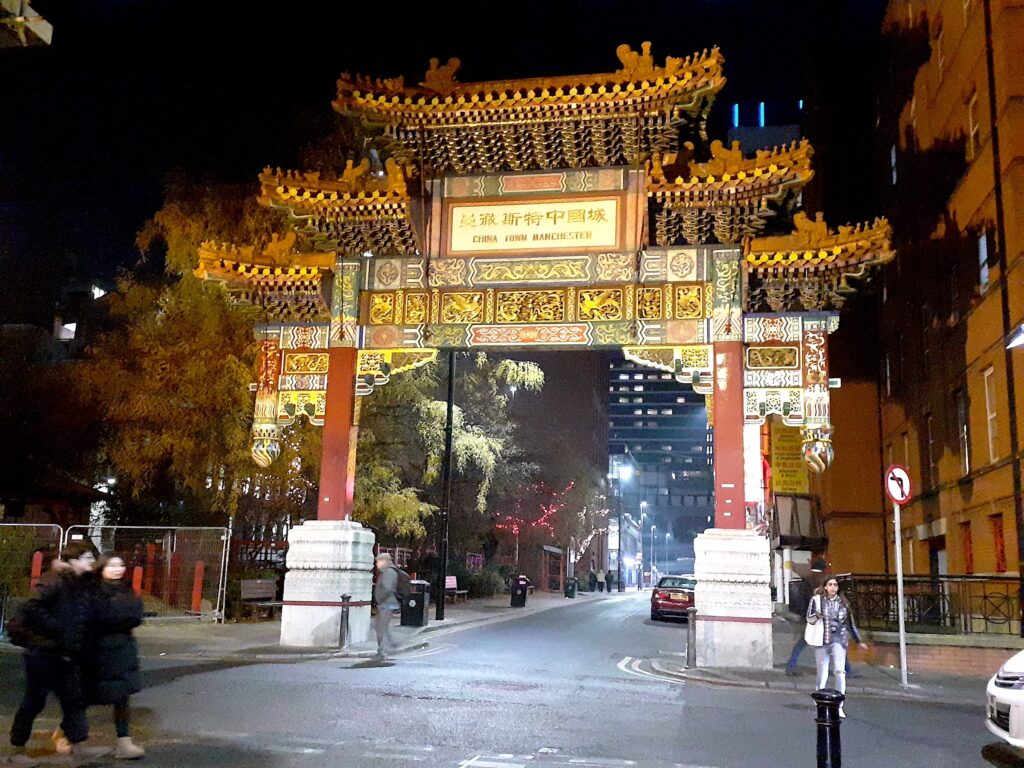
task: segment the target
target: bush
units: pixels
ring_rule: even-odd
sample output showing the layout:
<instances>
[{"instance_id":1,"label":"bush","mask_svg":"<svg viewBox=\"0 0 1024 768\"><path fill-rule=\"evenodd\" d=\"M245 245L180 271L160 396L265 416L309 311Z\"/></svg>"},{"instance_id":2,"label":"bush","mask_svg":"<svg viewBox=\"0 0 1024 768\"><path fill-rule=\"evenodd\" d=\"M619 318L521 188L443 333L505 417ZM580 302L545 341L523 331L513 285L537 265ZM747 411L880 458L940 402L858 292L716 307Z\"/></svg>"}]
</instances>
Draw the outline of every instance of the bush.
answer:
<instances>
[{"instance_id":1,"label":"bush","mask_svg":"<svg viewBox=\"0 0 1024 768\"><path fill-rule=\"evenodd\" d=\"M491 597L501 592L504 586L504 578L498 568L490 567L485 567L481 572L470 576L468 583L469 596L475 598Z\"/></svg>"}]
</instances>

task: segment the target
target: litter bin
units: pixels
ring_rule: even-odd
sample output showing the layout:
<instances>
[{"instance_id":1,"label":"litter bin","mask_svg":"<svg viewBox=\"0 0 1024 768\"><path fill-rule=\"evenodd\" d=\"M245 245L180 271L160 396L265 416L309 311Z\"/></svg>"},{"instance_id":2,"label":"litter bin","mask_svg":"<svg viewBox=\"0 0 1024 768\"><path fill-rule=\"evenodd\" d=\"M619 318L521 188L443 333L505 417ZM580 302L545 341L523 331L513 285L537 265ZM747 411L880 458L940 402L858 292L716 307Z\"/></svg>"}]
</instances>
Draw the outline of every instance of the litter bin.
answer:
<instances>
[{"instance_id":1,"label":"litter bin","mask_svg":"<svg viewBox=\"0 0 1024 768\"><path fill-rule=\"evenodd\" d=\"M400 625L405 626L423 627L427 626L429 619L430 583L423 580L410 580L411 594L402 601L400 617Z\"/></svg>"},{"instance_id":2,"label":"litter bin","mask_svg":"<svg viewBox=\"0 0 1024 768\"><path fill-rule=\"evenodd\" d=\"M520 575L513 580L511 586L511 607L525 607L528 593L528 588L530 585L530 580L524 575Z\"/></svg>"},{"instance_id":3,"label":"litter bin","mask_svg":"<svg viewBox=\"0 0 1024 768\"><path fill-rule=\"evenodd\" d=\"M576 577L571 577L566 579L565 583L564 592L564 597L574 599L576 596L578 584Z\"/></svg>"}]
</instances>

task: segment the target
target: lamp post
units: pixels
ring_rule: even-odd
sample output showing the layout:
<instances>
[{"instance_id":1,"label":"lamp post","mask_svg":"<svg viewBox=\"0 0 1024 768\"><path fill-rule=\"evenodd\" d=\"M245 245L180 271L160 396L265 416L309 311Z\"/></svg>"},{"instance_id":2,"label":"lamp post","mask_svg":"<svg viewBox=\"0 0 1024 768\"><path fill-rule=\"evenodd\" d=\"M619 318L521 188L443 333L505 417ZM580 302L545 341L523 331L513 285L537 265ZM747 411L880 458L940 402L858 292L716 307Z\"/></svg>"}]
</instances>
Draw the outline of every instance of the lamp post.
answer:
<instances>
[{"instance_id":1,"label":"lamp post","mask_svg":"<svg viewBox=\"0 0 1024 768\"><path fill-rule=\"evenodd\" d=\"M666 562L667 564L669 560L668 555L668 543L671 538L671 534L668 532L666 532L665 537L665 546L664 553Z\"/></svg>"},{"instance_id":2,"label":"lamp post","mask_svg":"<svg viewBox=\"0 0 1024 768\"><path fill-rule=\"evenodd\" d=\"M642 537L644 522L646 519L646 511L647 502L643 500L640 503L641 521L640 526L639 541L641 552L641 562L640 575L638 581L638 589L643 587L643 546ZM653 558L653 553L651 553L651 557Z\"/></svg>"},{"instance_id":3,"label":"lamp post","mask_svg":"<svg viewBox=\"0 0 1024 768\"><path fill-rule=\"evenodd\" d=\"M449 512L452 476L453 425L454 407L454 388L456 372L456 352L449 349L448 359L447 403L445 435L445 447L442 468L442 496L440 530L439 562L437 571L438 585L438 598L435 609L435 620L443 621L445 617L445 586L447 575L447 567L449 536Z\"/></svg>"},{"instance_id":4,"label":"lamp post","mask_svg":"<svg viewBox=\"0 0 1024 768\"><path fill-rule=\"evenodd\" d=\"M652 523L650 534L650 540L652 577L652 587L654 577L653 573L655 566L656 555L655 554L655 532L657 525Z\"/></svg>"}]
</instances>

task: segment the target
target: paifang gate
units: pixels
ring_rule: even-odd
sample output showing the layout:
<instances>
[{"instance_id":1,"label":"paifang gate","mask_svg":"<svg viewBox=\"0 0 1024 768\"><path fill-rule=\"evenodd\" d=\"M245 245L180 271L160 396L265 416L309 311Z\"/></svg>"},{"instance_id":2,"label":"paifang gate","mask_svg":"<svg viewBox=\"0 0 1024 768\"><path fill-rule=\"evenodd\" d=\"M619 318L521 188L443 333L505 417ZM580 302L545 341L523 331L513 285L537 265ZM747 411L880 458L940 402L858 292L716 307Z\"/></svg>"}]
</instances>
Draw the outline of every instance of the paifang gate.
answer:
<instances>
[{"instance_id":1,"label":"paifang gate","mask_svg":"<svg viewBox=\"0 0 1024 768\"><path fill-rule=\"evenodd\" d=\"M235 300L261 305L273 322L257 327L260 353L252 454L262 466L277 458L282 428L302 416L325 428L318 519L292 531L282 643L314 646L336 636L338 594L368 595L371 533L348 520L354 489L357 400L399 373L434 361L440 349L621 348L629 360L675 375L707 398L714 429L715 527L696 540L702 664L735 666L771 664L768 543L748 530L744 507L762 502L759 428L769 416L801 429L805 459L814 471L824 471L832 459L827 342L846 298L871 267L892 259L886 221L834 229L800 211L800 192L812 176L812 147L805 141L745 156L740 147L707 140L705 125L712 101L725 82L722 56L716 49L656 65L646 42L638 52L620 45L618 70L607 74L477 83L457 82L458 60L432 64L420 85L342 75L334 109L384 128L392 154L381 164L375 155L329 179L320 174L266 169L260 175L260 203L287 211L295 230L316 248L297 253L294 231L263 250L207 242L200 248L198 276L221 282ZM352 631L366 631L357 616Z\"/></svg>"}]
</instances>

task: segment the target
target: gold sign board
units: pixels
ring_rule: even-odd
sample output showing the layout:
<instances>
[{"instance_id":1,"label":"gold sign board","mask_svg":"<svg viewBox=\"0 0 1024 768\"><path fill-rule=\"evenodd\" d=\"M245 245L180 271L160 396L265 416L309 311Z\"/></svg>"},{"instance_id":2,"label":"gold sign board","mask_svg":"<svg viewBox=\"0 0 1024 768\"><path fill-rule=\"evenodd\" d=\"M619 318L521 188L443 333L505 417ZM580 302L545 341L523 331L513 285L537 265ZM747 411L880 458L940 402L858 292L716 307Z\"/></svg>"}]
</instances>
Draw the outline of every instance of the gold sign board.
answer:
<instances>
[{"instance_id":1,"label":"gold sign board","mask_svg":"<svg viewBox=\"0 0 1024 768\"><path fill-rule=\"evenodd\" d=\"M771 457L772 489L777 494L807 494L809 490L808 468L802 457L802 441L800 430L796 427L788 426L778 421L771 421Z\"/></svg>"},{"instance_id":2,"label":"gold sign board","mask_svg":"<svg viewBox=\"0 0 1024 768\"><path fill-rule=\"evenodd\" d=\"M506 203L452 204L448 210L449 254L490 252L615 250L619 244L619 198L606 198L579 198L561 201L534 201Z\"/></svg>"}]
</instances>

